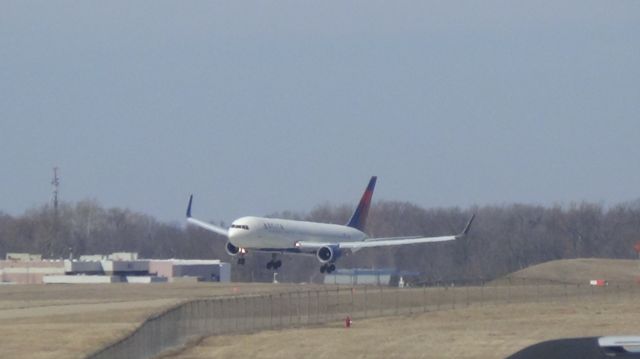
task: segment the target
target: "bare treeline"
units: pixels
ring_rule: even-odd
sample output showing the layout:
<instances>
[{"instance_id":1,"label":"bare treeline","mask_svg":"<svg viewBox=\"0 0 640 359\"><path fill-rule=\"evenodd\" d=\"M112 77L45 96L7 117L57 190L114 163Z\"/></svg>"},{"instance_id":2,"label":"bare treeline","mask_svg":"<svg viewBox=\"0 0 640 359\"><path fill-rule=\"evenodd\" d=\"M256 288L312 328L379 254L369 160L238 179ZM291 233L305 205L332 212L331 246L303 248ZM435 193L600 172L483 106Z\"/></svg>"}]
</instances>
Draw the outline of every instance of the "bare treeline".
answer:
<instances>
[{"instance_id":1,"label":"bare treeline","mask_svg":"<svg viewBox=\"0 0 640 359\"><path fill-rule=\"evenodd\" d=\"M102 254L123 251L138 252L142 258L208 258L219 257L223 252L223 243L215 246L216 241L212 241L211 234L185 227L178 223L172 224L159 222L150 216L118 208L105 209L95 201L88 200L73 204L61 202L56 213L49 205L27 211L24 215L14 218L0 212L0 254L4 257L6 252L20 252L41 253L47 258L69 258L70 254L76 257L87 254Z\"/></svg>"},{"instance_id":2,"label":"bare treeline","mask_svg":"<svg viewBox=\"0 0 640 359\"><path fill-rule=\"evenodd\" d=\"M363 249L356 254L339 259L339 268L392 268L419 273L424 281L433 281L490 279L535 264L555 259L589 257L624 258L636 258L633 246L640 238L640 207L637 201L608 208L598 204L588 203L549 207L516 204L512 205L476 207L468 209L450 208L425 209L410 203L386 201L379 201L371 207L367 227L368 235L380 237L406 235L443 235L460 232L473 212L478 216L468 238L452 242L379 249ZM118 208L106 209L94 201L83 201L75 204L62 203L56 214L49 205L28 211L23 216L15 217L0 213L0 255L10 252L42 253L47 257L62 258L87 254L135 251L145 258L218 258L229 260L224 251L224 238L198 228L184 227L181 222L169 223L159 222L150 216ZM316 281L321 279L316 258L284 256L278 279L282 281ZM324 204L305 214L287 212L272 214L271 216L332 223L347 223L353 207ZM236 280L271 281L271 273L264 268L270 255L252 253L244 266L233 265L233 275Z\"/></svg>"}]
</instances>

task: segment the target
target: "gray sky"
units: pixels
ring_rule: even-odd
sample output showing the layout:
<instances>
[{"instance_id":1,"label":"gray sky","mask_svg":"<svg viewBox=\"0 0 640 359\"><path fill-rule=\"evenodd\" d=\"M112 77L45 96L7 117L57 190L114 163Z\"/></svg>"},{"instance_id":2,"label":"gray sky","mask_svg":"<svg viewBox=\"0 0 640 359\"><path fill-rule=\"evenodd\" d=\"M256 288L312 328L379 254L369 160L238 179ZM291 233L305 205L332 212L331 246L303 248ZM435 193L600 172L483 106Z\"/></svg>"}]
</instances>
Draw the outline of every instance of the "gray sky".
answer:
<instances>
[{"instance_id":1,"label":"gray sky","mask_svg":"<svg viewBox=\"0 0 640 359\"><path fill-rule=\"evenodd\" d=\"M182 221L188 194L195 193L194 213L206 219L229 220L242 215L288 210L306 211L321 203L356 203L371 174L380 176L374 199L410 201L422 206L463 206L520 202L550 205L585 200L611 204L640 197L640 1L391 1L257 1L0 1L0 211L16 215L50 200L51 167L61 167L61 197L70 202L92 197L106 206L126 207L172 221Z\"/></svg>"}]
</instances>

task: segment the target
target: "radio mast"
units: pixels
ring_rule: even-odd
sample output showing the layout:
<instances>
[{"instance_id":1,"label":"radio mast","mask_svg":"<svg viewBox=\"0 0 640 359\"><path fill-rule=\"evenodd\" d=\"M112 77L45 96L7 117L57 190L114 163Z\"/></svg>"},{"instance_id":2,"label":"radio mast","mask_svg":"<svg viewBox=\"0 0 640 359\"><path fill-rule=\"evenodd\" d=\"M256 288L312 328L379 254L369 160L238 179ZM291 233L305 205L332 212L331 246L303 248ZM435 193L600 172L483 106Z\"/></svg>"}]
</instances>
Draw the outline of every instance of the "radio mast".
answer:
<instances>
[{"instance_id":1,"label":"radio mast","mask_svg":"<svg viewBox=\"0 0 640 359\"><path fill-rule=\"evenodd\" d=\"M59 234L59 223L58 206L59 202L58 198L59 192L60 180L58 174L58 167L53 167L53 178L51 182L53 189L52 193L53 211L53 224L52 233L50 237L49 246L49 257L53 259L54 253L54 242L57 243Z\"/></svg>"},{"instance_id":2,"label":"radio mast","mask_svg":"<svg viewBox=\"0 0 640 359\"><path fill-rule=\"evenodd\" d=\"M60 181L58 175L58 167L53 167L53 178L51 182L51 183L53 187L52 198L54 211L57 216L58 204L58 197Z\"/></svg>"}]
</instances>

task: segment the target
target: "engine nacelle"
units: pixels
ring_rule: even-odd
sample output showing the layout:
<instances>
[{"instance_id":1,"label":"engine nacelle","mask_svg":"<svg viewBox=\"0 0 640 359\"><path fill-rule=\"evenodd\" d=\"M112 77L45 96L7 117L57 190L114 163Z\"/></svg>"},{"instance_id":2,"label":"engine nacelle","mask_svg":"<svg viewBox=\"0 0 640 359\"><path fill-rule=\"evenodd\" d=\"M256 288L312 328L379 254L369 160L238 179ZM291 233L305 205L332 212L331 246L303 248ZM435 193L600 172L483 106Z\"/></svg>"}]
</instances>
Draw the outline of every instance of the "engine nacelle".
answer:
<instances>
[{"instance_id":1,"label":"engine nacelle","mask_svg":"<svg viewBox=\"0 0 640 359\"><path fill-rule=\"evenodd\" d=\"M320 248L317 252L317 256L318 260L322 263L332 263L336 261L342 254L340 249L338 245L333 245L329 246L325 246Z\"/></svg>"},{"instance_id":2,"label":"engine nacelle","mask_svg":"<svg viewBox=\"0 0 640 359\"><path fill-rule=\"evenodd\" d=\"M226 246L225 247L226 252L231 256L235 256L239 254L241 252L242 248L234 246L231 242L227 242Z\"/></svg>"}]
</instances>

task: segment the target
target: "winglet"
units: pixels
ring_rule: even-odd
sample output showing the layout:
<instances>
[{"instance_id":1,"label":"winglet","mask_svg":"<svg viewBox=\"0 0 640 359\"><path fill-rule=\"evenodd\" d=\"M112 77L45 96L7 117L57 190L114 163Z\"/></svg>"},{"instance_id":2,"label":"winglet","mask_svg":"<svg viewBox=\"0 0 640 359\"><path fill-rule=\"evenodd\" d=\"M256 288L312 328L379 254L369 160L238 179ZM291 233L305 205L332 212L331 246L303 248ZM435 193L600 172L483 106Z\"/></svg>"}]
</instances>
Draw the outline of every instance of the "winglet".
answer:
<instances>
[{"instance_id":1,"label":"winglet","mask_svg":"<svg viewBox=\"0 0 640 359\"><path fill-rule=\"evenodd\" d=\"M463 232L456 236L458 239L467 235L475 218L476 215L475 212L469 220L463 231Z\"/></svg>"},{"instance_id":2,"label":"winglet","mask_svg":"<svg viewBox=\"0 0 640 359\"><path fill-rule=\"evenodd\" d=\"M370 206L377 178L376 176L372 176L365 191L362 196L358 206L347 224L347 226L355 228L361 231L364 229Z\"/></svg>"},{"instance_id":3,"label":"winglet","mask_svg":"<svg viewBox=\"0 0 640 359\"><path fill-rule=\"evenodd\" d=\"M193 194L191 194L189 199L188 206L186 212L186 216L187 218L191 218L191 210L193 198Z\"/></svg>"}]
</instances>

